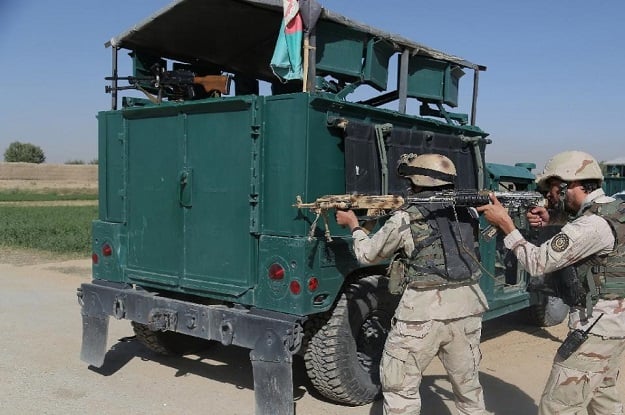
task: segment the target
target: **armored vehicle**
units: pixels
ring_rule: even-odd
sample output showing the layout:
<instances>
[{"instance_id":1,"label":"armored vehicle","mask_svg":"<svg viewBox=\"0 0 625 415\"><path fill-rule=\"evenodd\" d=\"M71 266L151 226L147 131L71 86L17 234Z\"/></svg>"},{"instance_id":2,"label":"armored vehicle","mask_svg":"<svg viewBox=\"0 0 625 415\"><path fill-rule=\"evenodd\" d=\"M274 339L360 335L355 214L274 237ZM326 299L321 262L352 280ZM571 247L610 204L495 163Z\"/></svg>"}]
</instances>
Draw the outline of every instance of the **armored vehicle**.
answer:
<instances>
[{"instance_id":1,"label":"armored vehicle","mask_svg":"<svg viewBox=\"0 0 625 415\"><path fill-rule=\"evenodd\" d=\"M99 217L93 224L93 280L78 289L83 321L82 360L99 367L105 359L109 317L131 321L138 339L158 353L185 354L216 342L250 348L257 414L293 414L292 356L303 356L309 377L320 393L340 403L354 405L369 403L379 395L378 363L398 298L387 292L386 264L363 268L353 257L350 232L327 220L328 231L312 210L294 208L297 197L310 202L323 195L342 194L388 195L401 193L407 185L396 174L396 163L402 153L442 153L453 160L458 170L458 189L495 189L507 184L519 190L532 189L533 176L526 167L486 164L487 133L476 125L478 78L486 67L349 19L324 8L312 0L285 2L297 8L284 10L282 0L178 0L105 43L112 52L112 66L106 89L112 95L111 109L99 112ZM505 260L500 237L489 238L480 233L481 284L490 304L486 320L531 306L525 272ZM466 73L473 86L466 112L453 111L460 105L459 85ZM127 52L128 60L118 59L121 51ZM132 75L120 72L125 63Z\"/></svg>"}]
</instances>

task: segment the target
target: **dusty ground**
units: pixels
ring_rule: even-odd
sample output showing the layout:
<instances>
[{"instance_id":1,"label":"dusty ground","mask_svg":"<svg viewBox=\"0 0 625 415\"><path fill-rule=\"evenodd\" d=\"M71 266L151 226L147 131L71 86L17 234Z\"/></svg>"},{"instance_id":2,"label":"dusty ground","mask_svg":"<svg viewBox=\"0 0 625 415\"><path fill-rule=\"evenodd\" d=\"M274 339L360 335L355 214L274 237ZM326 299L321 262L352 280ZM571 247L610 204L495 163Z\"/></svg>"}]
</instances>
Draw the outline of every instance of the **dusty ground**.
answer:
<instances>
[{"instance_id":1,"label":"dusty ground","mask_svg":"<svg viewBox=\"0 0 625 415\"><path fill-rule=\"evenodd\" d=\"M90 368L79 359L81 332L80 309L75 296L76 288L90 278L90 260L61 258L54 255L15 250L0 249L0 331L4 334L0 339L0 373L4 374L0 387L0 406L2 414L177 414L211 414L248 415L254 412L253 378L247 349L217 346L203 355L192 355L182 358L164 358L149 352L134 340L127 340L133 333L127 321L111 320L109 334L109 349L103 369ZM551 359L566 331L564 324L547 330L526 326L520 313L485 322L483 331L481 376L488 410L500 415L527 415L536 413L536 405L549 371ZM379 402L362 407L346 407L327 402L315 392L304 374L302 361L296 357L294 365L295 402L297 415L338 414L378 415L382 414ZM422 388L424 404L423 415L454 415L450 385L445 378L439 362L435 361L428 369Z\"/></svg>"}]
</instances>

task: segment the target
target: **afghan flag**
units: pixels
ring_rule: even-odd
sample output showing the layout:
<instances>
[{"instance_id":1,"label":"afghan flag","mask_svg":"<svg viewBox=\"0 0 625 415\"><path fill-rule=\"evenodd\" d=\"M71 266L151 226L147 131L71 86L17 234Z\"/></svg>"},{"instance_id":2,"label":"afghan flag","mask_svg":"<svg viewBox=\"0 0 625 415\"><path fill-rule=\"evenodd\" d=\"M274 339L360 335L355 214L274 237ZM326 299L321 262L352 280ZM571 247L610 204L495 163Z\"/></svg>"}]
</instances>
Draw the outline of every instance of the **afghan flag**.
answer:
<instances>
[{"instance_id":1,"label":"afghan flag","mask_svg":"<svg viewBox=\"0 0 625 415\"><path fill-rule=\"evenodd\" d=\"M302 58L303 24L299 8L299 4L297 0L283 0L283 18L279 34L270 65L275 75L284 82L295 79L303 79L302 62Z\"/></svg>"}]
</instances>

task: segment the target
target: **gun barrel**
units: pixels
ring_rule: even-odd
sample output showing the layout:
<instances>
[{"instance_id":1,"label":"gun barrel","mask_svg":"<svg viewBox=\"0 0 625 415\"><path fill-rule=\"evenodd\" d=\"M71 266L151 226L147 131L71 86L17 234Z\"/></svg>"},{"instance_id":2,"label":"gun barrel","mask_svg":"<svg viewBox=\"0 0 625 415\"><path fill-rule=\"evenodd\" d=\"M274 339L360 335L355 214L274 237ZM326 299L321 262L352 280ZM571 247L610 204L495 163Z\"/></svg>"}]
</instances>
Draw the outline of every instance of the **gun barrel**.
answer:
<instances>
[{"instance_id":1,"label":"gun barrel","mask_svg":"<svg viewBox=\"0 0 625 415\"><path fill-rule=\"evenodd\" d=\"M413 204L420 204L424 203L453 205L463 207L475 207L491 203L489 195L492 192L496 198L504 205L509 207L532 206L545 206L546 200L542 194L533 191L503 192L483 190L479 191L462 191L453 191L438 193L423 197L419 196L408 197L408 203Z\"/></svg>"},{"instance_id":2,"label":"gun barrel","mask_svg":"<svg viewBox=\"0 0 625 415\"><path fill-rule=\"evenodd\" d=\"M131 82L144 81L153 81L157 78L153 77L144 76L140 77L131 76L119 77L114 77L110 76L112 77L106 77L103 79L108 80L127 81Z\"/></svg>"}]
</instances>

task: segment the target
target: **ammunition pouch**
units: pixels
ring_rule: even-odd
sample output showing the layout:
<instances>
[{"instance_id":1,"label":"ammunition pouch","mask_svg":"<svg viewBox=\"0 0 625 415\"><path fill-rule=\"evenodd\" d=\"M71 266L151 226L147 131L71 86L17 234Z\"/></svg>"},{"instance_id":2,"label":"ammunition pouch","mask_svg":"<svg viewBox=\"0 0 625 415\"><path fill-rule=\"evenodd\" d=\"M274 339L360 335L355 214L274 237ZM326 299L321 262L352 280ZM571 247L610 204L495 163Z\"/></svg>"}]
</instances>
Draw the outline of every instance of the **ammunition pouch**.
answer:
<instances>
[{"instance_id":1,"label":"ammunition pouch","mask_svg":"<svg viewBox=\"0 0 625 415\"><path fill-rule=\"evenodd\" d=\"M604 266L596 266L592 267L593 274L598 276L599 282L597 285L600 286L599 295L601 298L608 299L625 298L625 267L621 264L607 268Z\"/></svg>"},{"instance_id":2,"label":"ammunition pouch","mask_svg":"<svg viewBox=\"0 0 625 415\"><path fill-rule=\"evenodd\" d=\"M396 295L398 294L402 294L406 287L407 282L406 275L406 269L407 265L405 261L399 255L395 255L388 267L387 274L389 278L388 289L389 293Z\"/></svg>"},{"instance_id":3,"label":"ammunition pouch","mask_svg":"<svg viewBox=\"0 0 625 415\"><path fill-rule=\"evenodd\" d=\"M551 289L552 295L561 298L564 303L570 306L585 306L586 302L587 289L585 287L582 280L578 276L577 270L572 265L546 275L545 280L546 285Z\"/></svg>"}]
</instances>

